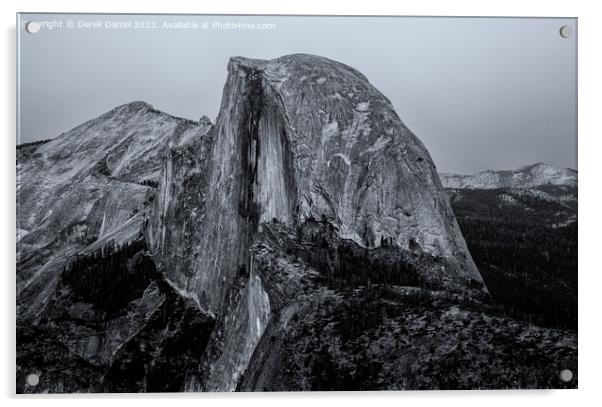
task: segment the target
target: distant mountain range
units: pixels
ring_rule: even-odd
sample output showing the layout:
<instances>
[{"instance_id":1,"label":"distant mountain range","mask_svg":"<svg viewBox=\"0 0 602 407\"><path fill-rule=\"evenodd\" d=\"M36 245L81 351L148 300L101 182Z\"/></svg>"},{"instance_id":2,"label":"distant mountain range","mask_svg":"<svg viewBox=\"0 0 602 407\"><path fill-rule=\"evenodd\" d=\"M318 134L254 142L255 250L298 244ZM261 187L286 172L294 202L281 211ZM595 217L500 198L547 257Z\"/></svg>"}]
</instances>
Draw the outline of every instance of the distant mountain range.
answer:
<instances>
[{"instance_id":1,"label":"distant mountain range","mask_svg":"<svg viewBox=\"0 0 602 407\"><path fill-rule=\"evenodd\" d=\"M513 170L486 170L473 175L465 175L446 173L439 173L443 188L460 189L485 189L508 188L530 188L542 185L556 185L577 186L577 171L569 168L558 168L545 163L537 163L518 168Z\"/></svg>"}]
</instances>

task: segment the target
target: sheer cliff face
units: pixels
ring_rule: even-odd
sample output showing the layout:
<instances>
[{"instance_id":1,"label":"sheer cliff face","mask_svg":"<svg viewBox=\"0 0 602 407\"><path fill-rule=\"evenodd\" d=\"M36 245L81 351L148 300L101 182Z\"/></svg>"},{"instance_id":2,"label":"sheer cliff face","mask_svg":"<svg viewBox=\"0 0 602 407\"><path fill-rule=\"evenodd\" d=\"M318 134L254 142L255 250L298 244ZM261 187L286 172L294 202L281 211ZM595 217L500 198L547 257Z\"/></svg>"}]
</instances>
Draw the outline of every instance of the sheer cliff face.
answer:
<instances>
[{"instance_id":1,"label":"sheer cliff face","mask_svg":"<svg viewBox=\"0 0 602 407\"><path fill-rule=\"evenodd\" d=\"M186 385L187 390L235 391L252 360L252 356L279 307L271 302L282 295L264 285L267 274L257 273L258 259L252 248L265 242L266 223L275 223L294 231L314 219L325 219L335 227L337 235L367 248L378 247L384 242L420 256L425 254L438 261L420 271L430 286L482 295L486 290L469 254L430 157L423 145L403 124L386 98L373 87L363 75L340 63L309 55L291 55L267 62L234 57L230 62L217 123L204 137L168 151L162 170L158 198L154 204L149 237L156 262L182 295L195 299L202 310L218 317L203 361L204 378L190 378Z\"/></svg>"},{"instance_id":2,"label":"sheer cliff face","mask_svg":"<svg viewBox=\"0 0 602 407\"><path fill-rule=\"evenodd\" d=\"M445 279L463 284L471 279L480 284L481 278L469 254L429 154L423 145L402 123L387 98L374 88L362 74L347 66L321 57L306 55L291 55L268 61L234 58L230 60L220 113L215 128L215 141L212 148L212 168L205 171L210 189L202 192L204 212L193 255L194 259L183 268L176 265L173 280L180 280L181 288L199 299L201 306L215 313L224 302L226 289L237 274L248 272L251 265L250 246L259 224L274 219L290 227L311 218L326 218L337 227L342 237L351 239L364 247L377 247L384 241L392 241L402 248L442 257L448 262ZM165 228L182 228L180 223Z\"/></svg>"},{"instance_id":3,"label":"sheer cliff face","mask_svg":"<svg viewBox=\"0 0 602 407\"><path fill-rule=\"evenodd\" d=\"M212 155L214 164L210 174L210 189L205 209L206 214L203 220L203 234L199 243L198 259L194 273L194 291L198 293L201 304L211 311L216 311L223 303L225 292L235 275L249 273L251 258L249 248L258 225L268 219L277 218L290 225L296 222L296 183L294 177L293 157L289 145L290 140L282 111L278 105L278 99L266 88L259 72L254 69L230 64L229 76L225 85L221 109L215 128L216 137ZM214 289L216 282L220 282L220 288Z\"/></svg>"}]
</instances>

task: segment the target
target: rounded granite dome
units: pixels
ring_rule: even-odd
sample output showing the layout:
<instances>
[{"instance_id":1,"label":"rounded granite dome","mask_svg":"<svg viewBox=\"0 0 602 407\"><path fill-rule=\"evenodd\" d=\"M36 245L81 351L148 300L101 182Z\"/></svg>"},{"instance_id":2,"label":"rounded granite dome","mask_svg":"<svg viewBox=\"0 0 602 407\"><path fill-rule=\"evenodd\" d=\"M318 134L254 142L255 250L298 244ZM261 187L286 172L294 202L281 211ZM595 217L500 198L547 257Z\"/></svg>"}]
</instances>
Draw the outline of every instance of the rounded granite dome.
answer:
<instances>
[{"instance_id":1,"label":"rounded granite dome","mask_svg":"<svg viewBox=\"0 0 602 407\"><path fill-rule=\"evenodd\" d=\"M262 60L234 57L230 59L220 112L215 125L214 157L218 157L208 182L212 186L206 201L202 228L206 231L199 242L199 253L192 280L184 283L199 294L201 303L214 310L223 300L223 292L205 289L215 280L249 266L247 242L261 223L275 220L291 227L303 224L309 219L325 219L335 226L341 238L349 239L366 248L378 247L382 242L391 242L402 249L439 258L446 264L435 279L445 280L448 287L480 287L486 292L481 277L469 253L429 153L417 137L403 124L389 100L370 83L365 76L347 65L318 56L303 54L293 54L270 60Z\"/></svg>"}]
</instances>

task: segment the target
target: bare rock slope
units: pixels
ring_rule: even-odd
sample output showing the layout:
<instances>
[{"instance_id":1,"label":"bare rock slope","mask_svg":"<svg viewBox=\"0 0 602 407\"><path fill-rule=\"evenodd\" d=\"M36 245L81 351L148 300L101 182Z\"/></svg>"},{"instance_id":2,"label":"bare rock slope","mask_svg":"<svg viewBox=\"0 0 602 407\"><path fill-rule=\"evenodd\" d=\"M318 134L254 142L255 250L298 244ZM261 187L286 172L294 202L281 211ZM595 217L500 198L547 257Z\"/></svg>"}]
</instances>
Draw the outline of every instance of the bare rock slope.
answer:
<instances>
[{"instance_id":1,"label":"bare rock slope","mask_svg":"<svg viewBox=\"0 0 602 407\"><path fill-rule=\"evenodd\" d=\"M133 102L116 108L67 132L44 144L21 148L18 155L17 168L17 314L27 318L34 317L43 308L49 294L53 290L60 272L76 254L95 249L109 242L121 243L134 240L142 229L145 217L149 217L149 200L158 184L165 151L207 131L209 126L174 117L158 111L145 102Z\"/></svg>"}]
</instances>

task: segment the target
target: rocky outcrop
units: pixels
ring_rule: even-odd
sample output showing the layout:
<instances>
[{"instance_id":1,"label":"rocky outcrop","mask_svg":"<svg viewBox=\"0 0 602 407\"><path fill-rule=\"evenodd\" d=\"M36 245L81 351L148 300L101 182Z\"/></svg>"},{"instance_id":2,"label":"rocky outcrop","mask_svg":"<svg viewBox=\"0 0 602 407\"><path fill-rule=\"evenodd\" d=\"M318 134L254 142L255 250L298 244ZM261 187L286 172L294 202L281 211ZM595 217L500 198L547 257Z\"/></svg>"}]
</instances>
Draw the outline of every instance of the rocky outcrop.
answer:
<instances>
[{"instance_id":1,"label":"rocky outcrop","mask_svg":"<svg viewBox=\"0 0 602 407\"><path fill-rule=\"evenodd\" d=\"M86 250L92 250L109 242L121 243L134 240L149 216L150 201L158 184L165 150L206 133L210 126L174 117L158 111L143 102L133 102L116 108L98 118L91 120L48 142L30 147L26 155L20 154L17 163L17 312L20 317L33 318L40 312L54 289L60 272L72 256Z\"/></svg>"},{"instance_id":2,"label":"rocky outcrop","mask_svg":"<svg viewBox=\"0 0 602 407\"><path fill-rule=\"evenodd\" d=\"M337 62L310 55L291 55L271 61L232 58L212 141L212 167L202 171L203 180L181 191L199 197L189 209L201 215L192 223L186 212L181 218L167 215L184 202L178 194L162 193L170 184L164 182L156 213L166 222L154 231L156 236L179 234L181 239L170 239L175 250L154 252L174 260L166 270L170 276L186 294L197 298L201 307L211 313L223 315L214 336L219 351L208 363L211 367L207 390L232 390L256 342L253 333L241 337L240 333L253 331L257 321L253 314L252 297L245 292L254 292L252 280L237 292L235 282L250 275L254 260L250 250L260 224L274 220L290 227L298 227L309 219L324 218L336 227L340 236L352 240L361 247L372 248L388 242L402 249L441 257L444 263L431 273L451 289L460 287L481 296L485 288L467 250L430 157L423 145L403 124L386 98L372 86L364 76L351 68ZM187 180L191 169L174 162L164 166L163 179ZM206 150L202 149L193 159L203 164ZM191 242L192 251L179 242Z\"/></svg>"},{"instance_id":3,"label":"rocky outcrop","mask_svg":"<svg viewBox=\"0 0 602 407\"><path fill-rule=\"evenodd\" d=\"M138 240L118 247L107 246L85 256L80 254L58 277L55 291L45 299L48 303L34 324L20 319L17 324L17 392L46 392L57 393L80 392L141 392L182 391L189 376L198 377L200 361L213 326L213 319L202 313L193 301L182 297L164 278L156 268L143 241ZM35 387L26 385L25 376L36 372L40 377L40 383Z\"/></svg>"},{"instance_id":4,"label":"rocky outcrop","mask_svg":"<svg viewBox=\"0 0 602 407\"><path fill-rule=\"evenodd\" d=\"M203 310L219 317L213 337L215 352L208 358L209 374L206 384L208 390L233 390L257 342L257 313L269 314L269 310L257 311L255 300L261 296L261 281L255 281L252 272L254 259L251 250L260 225L273 220L292 228L299 227L308 220L324 218L336 227L339 236L353 241L361 247L374 248L386 242L402 249L442 258L443 263L433 274L451 289L459 287L480 297L486 290L464 242L430 157L423 145L402 123L388 100L354 69L326 58L298 54L267 61L236 57L230 60L219 116L214 127L203 140L171 151L162 169L159 197L154 205L150 238L157 262L183 294L195 299Z\"/></svg>"},{"instance_id":5,"label":"rocky outcrop","mask_svg":"<svg viewBox=\"0 0 602 407\"><path fill-rule=\"evenodd\" d=\"M197 188L203 212L198 240L190 241L195 251L170 267L180 287L197 298L203 308L215 313L223 306L228 288L238 273L249 272L251 259L249 248L258 225L273 218L289 226L300 224L307 219L325 217L337 227L342 237L348 238L365 247L378 247L382 241L392 241L401 248L421 251L447 259L447 278L482 283L459 230L431 159L423 144L404 126L388 100L354 69L326 58L298 54L267 61L231 58L220 111L214 130L213 166L205 172L210 189ZM158 216L165 216L180 200L168 195L159 200ZM164 235L181 229L184 222L177 220L154 233ZM164 168L163 177L170 177L174 170L170 163Z\"/></svg>"},{"instance_id":6,"label":"rocky outcrop","mask_svg":"<svg viewBox=\"0 0 602 407\"><path fill-rule=\"evenodd\" d=\"M264 224L253 248L255 273L261 278L270 297L270 319L237 386L238 391L290 391L440 389L563 387L572 386L559 380L558 369L576 369L576 335L563 330L542 328L501 315L491 306L431 285L421 277L436 269L436 259L416 258L394 247L386 246L365 252L353 242L336 237L322 221L304 225L301 235L278 223ZM387 273L387 265L404 265Z\"/></svg>"}]
</instances>

